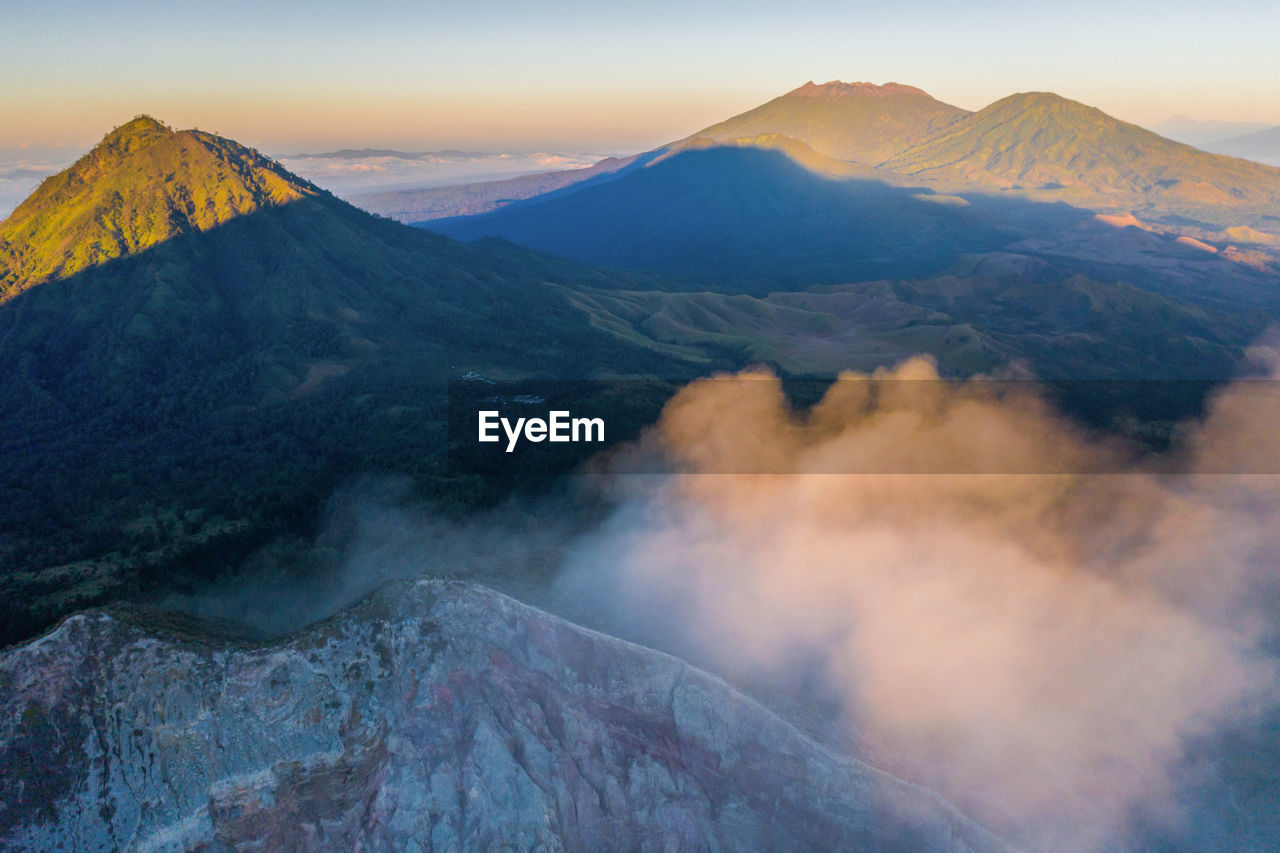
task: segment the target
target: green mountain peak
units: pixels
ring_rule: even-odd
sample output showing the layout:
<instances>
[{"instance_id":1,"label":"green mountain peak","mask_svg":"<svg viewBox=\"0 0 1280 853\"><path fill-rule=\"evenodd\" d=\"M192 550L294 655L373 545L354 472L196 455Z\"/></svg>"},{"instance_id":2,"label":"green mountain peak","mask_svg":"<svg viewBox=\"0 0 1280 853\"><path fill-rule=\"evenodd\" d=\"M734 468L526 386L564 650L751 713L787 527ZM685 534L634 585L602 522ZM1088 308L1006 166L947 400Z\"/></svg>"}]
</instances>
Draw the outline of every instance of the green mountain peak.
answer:
<instances>
[{"instance_id":1,"label":"green mountain peak","mask_svg":"<svg viewBox=\"0 0 1280 853\"><path fill-rule=\"evenodd\" d=\"M113 150L133 149L154 143L172 135L173 131L163 123L148 115L142 114L116 128L105 136L101 145Z\"/></svg>"},{"instance_id":2,"label":"green mountain peak","mask_svg":"<svg viewBox=\"0 0 1280 853\"><path fill-rule=\"evenodd\" d=\"M136 253L181 234L208 230L246 213L320 194L319 190L254 150L213 134L192 130L174 131L150 116L141 115L107 133L101 142L67 169L47 179L0 226L0 302L51 279L69 276L83 269Z\"/></svg>"}]
</instances>

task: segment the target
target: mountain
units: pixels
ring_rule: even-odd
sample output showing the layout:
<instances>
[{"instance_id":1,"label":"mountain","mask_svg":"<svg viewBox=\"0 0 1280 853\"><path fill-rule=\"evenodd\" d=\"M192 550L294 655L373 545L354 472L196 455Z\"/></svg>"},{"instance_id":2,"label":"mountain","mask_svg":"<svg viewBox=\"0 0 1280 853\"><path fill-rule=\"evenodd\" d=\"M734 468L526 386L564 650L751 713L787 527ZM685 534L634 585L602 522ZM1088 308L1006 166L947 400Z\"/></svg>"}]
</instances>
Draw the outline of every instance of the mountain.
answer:
<instances>
[{"instance_id":1,"label":"mountain","mask_svg":"<svg viewBox=\"0 0 1280 853\"><path fill-rule=\"evenodd\" d=\"M1280 166L1280 127L1271 127L1238 136L1217 140L1203 146L1206 150L1221 154L1248 159L1273 166Z\"/></svg>"},{"instance_id":2,"label":"mountain","mask_svg":"<svg viewBox=\"0 0 1280 853\"><path fill-rule=\"evenodd\" d=\"M715 124L684 139L635 156L605 159L587 169L560 171L496 181L447 187L364 194L352 200L364 209L410 223L481 214L553 192L594 185L690 147L704 147L710 142L733 144L745 139L791 138L802 142L804 148L826 157L874 165L950 124L967 112L938 101L914 87L897 84L844 83L835 81L820 86L810 82L751 111Z\"/></svg>"},{"instance_id":3,"label":"mountain","mask_svg":"<svg viewBox=\"0 0 1280 853\"><path fill-rule=\"evenodd\" d=\"M816 158L860 163L874 179L897 186L935 189L944 194L991 193L1120 214L1137 213L1179 228L1199 240L1233 227L1280 233L1274 212L1280 201L1280 169L1196 149L1112 117L1099 110L1047 92L1011 95L974 114L941 102L913 86L834 82L818 85L811 82L765 104L636 158L604 161L589 170L550 173L497 182L363 196L357 201L369 210L410 223L479 216L504 208L521 208L626 176L687 150L714 144L781 149L780 139L796 141L787 154L813 171L829 173L798 156L797 146ZM1265 133L1238 151L1223 149L1223 153L1260 157L1271 148ZM474 234L475 229L442 222L441 231Z\"/></svg>"},{"instance_id":4,"label":"mountain","mask_svg":"<svg viewBox=\"0 0 1280 853\"><path fill-rule=\"evenodd\" d=\"M608 182L526 201L485 215L428 222L425 227L461 239L495 236L582 262L688 278L743 292L833 283L897 273L910 274L935 270L963 252L991 250L1012 238L995 219L962 201L889 185L866 169L819 155L798 141L772 135L726 144L694 140Z\"/></svg>"},{"instance_id":5,"label":"mountain","mask_svg":"<svg viewBox=\"0 0 1280 853\"><path fill-rule=\"evenodd\" d=\"M232 141L192 131L174 132L144 117L114 131L71 168L49 179L0 226L6 252L0 266L7 287L0 327L11 383L27 382L46 393L63 394L62 381L79 378L130 383L145 378L154 391L191 366L207 370L246 358L254 364L255 381L243 387L238 401L251 403L293 395L317 363L332 374L403 353L479 363L496 357L523 360L532 368L543 357L567 365L557 334L576 324L555 287L537 287L542 280L606 283L602 274L499 246L465 246L369 216ZM534 333L529 340L513 340L522 328ZM156 350L179 357L156 360Z\"/></svg>"},{"instance_id":6,"label":"mountain","mask_svg":"<svg viewBox=\"0 0 1280 853\"><path fill-rule=\"evenodd\" d=\"M1157 369L1161 375L1216 379L1231 373L1246 347L1279 313L1267 230L1234 224L1201 243L1122 215L1099 221L1089 211L1003 193L942 194L862 164L833 159L788 136L764 135L725 142L697 138L482 216L432 223L456 237L505 236L564 259L488 238L465 244L362 212L233 141L193 131L173 131L145 117L118 129L67 171L48 180L2 225L0 315L0 643L17 641L84 606L235 575L249 557L281 538L313 536L325 502L341 485L362 477L404 477L410 493L448 516L492 504L510 492L515 481L471 477L448 468L445 381L472 372L504 379L657 376L672 383L763 359L798 372L826 372L927 351L958 375L1021 361L1043 377L1116 376ZM599 404L632 428L651 421L663 400L602 394ZM310 572L308 555L291 558L289 571Z\"/></svg>"},{"instance_id":7,"label":"mountain","mask_svg":"<svg viewBox=\"0 0 1280 853\"><path fill-rule=\"evenodd\" d=\"M952 189L1041 191L1039 197L1060 199L1078 204L1137 210L1151 208L1169 212L1192 211L1224 224L1239 224L1242 214L1270 215L1280 203L1280 170L1233 158L1207 153L1106 115L1101 110L1049 93L1014 94L955 122L944 131L881 164L887 171Z\"/></svg>"},{"instance_id":8,"label":"mountain","mask_svg":"<svg viewBox=\"0 0 1280 853\"><path fill-rule=\"evenodd\" d=\"M1176 115L1158 123L1151 125L1147 128L1164 137L1198 147L1205 147L1210 143L1266 129L1270 126L1264 123L1211 120L1196 120L1184 115Z\"/></svg>"},{"instance_id":9,"label":"mountain","mask_svg":"<svg viewBox=\"0 0 1280 853\"><path fill-rule=\"evenodd\" d=\"M42 639L0 655L0 844L9 850L97 849L366 849L693 850L909 850L921 853L993 853L1010 849L936 794L820 745L721 681L674 658L575 626L481 587L437 580L392 586L355 609L278 643L259 645L207 635L138 614L95 612L74 616Z\"/></svg>"},{"instance_id":10,"label":"mountain","mask_svg":"<svg viewBox=\"0 0 1280 853\"><path fill-rule=\"evenodd\" d=\"M143 595L172 583L234 572L239 561L271 539L314 524L326 498L347 478L363 475L407 475L420 494L452 507L494 498L492 483L460 487L444 467L445 382L470 370L502 376L691 375L700 368L601 331L567 296L573 287L649 286L643 278L603 273L497 242L465 245L363 213L230 140L138 119L113 132L67 171L49 179L3 224L5 301L0 302L0 625L0 642L12 642L73 609L117 597Z\"/></svg>"},{"instance_id":11,"label":"mountain","mask_svg":"<svg viewBox=\"0 0 1280 853\"><path fill-rule=\"evenodd\" d=\"M29 287L56 277L67 277L86 268L139 252L180 235L212 229L238 216L320 195L319 188L289 173L259 153L231 141L196 130L174 131L149 116L140 116L110 132L99 145L67 169L43 181L36 191L0 224L0 301L8 300Z\"/></svg>"},{"instance_id":12,"label":"mountain","mask_svg":"<svg viewBox=\"0 0 1280 853\"><path fill-rule=\"evenodd\" d=\"M977 193L960 197L889 183L881 171L820 155L796 139L768 135L726 143L694 139L611 181L513 205L487 215L424 224L461 240L493 235L591 264L645 271L689 283L680 289L579 288L570 297L602 329L677 357L697 350L729 353L740 364L767 362L791 373L827 375L849 368L868 370L927 351L949 376L995 371L1019 361L1043 378L1219 378L1232 375L1243 350L1280 311L1273 275L1239 264L1228 251L1148 226L1133 217L1101 217L1064 205Z\"/></svg>"},{"instance_id":13,"label":"mountain","mask_svg":"<svg viewBox=\"0 0 1280 853\"><path fill-rule=\"evenodd\" d=\"M704 129L693 136L723 141L766 134L778 134L799 139L819 153L830 157L873 165L880 163L924 140L935 136L967 114L965 110L940 102L919 89L896 83L884 84L831 82L817 86L813 81L749 111Z\"/></svg>"}]
</instances>

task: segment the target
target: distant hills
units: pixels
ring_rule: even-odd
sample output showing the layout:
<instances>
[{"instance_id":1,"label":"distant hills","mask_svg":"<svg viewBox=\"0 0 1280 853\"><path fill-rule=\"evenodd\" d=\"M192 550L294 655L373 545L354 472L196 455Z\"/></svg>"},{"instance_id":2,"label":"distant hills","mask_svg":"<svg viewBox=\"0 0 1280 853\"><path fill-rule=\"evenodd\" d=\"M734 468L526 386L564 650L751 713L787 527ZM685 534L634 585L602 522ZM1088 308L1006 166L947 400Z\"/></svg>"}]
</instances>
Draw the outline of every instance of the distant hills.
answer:
<instances>
[{"instance_id":1,"label":"distant hills","mask_svg":"<svg viewBox=\"0 0 1280 853\"><path fill-rule=\"evenodd\" d=\"M1280 170L1211 155L1107 115L1100 110L1051 93L1035 92L1011 95L973 113L938 101L919 89L895 83L883 85L834 81L820 85L810 82L759 107L706 128L689 138L725 141L771 134L793 137L819 153L875 168L890 181L920 181L958 191L1023 191L1035 198L1176 214L1227 206L1253 218L1280 205ZM1248 158L1261 152L1276 153L1274 128L1226 123L1173 122L1179 129L1196 137L1207 151ZM1245 131L1262 131L1243 138L1220 141Z\"/></svg>"},{"instance_id":2,"label":"distant hills","mask_svg":"<svg viewBox=\"0 0 1280 853\"><path fill-rule=\"evenodd\" d=\"M0 226L0 375L0 644L88 603L229 572L255 548L314 522L324 500L350 475L408 475L417 489L455 507L486 498L484 484L462 488L444 471L444 382L471 370L496 376L693 375L703 367L604 332L567 296L571 288L647 287L645 278L603 273L503 243L462 244L372 216L308 184L247 147L210 134L173 130L141 117L115 130L71 168L49 179Z\"/></svg>"},{"instance_id":3,"label":"distant hills","mask_svg":"<svg viewBox=\"0 0 1280 853\"><path fill-rule=\"evenodd\" d=\"M1163 122L1151 126L1152 130L1166 137L1195 146L1206 151L1255 161L1267 165L1280 167L1280 127L1257 122L1199 121L1182 116L1175 116Z\"/></svg>"},{"instance_id":4,"label":"distant hills","mask_svg":"<svg viewBox=\"0 0 1280 853\"><path fill-rule=\"evenodd\" d=\"M1183 279L1204 280L1196 269L1214 267L1225 279L1251 275L1240 268L1275 269L1274 246L1280 239L1280 169L1211 154L1110 117L1097 109L1046 92L1012 95L972 115L950 108L909 87L833 84L807 85L760 108L643 156L618 170L584 181L570 180L547 193L505 200L500 208L447 219L440 208L423 226L463 239L496 236L596 265L647 271L752 293L905 274L929 275L941 272L959 256L1027 240L1059 257L1075 255L1082 274L1120 276L1196 298ZM838 127L862 117L874 125L901 105L918 120L892 126L941 127L880 163L841 159L824 154L791 133L843 138ZM1092 220L1095 211L1124 223L1128 217L1169 239L1122 234L1076 232L1075 224ZM724 138L737 130L761 131L753 136ZM1205 255L1195 260L1184 249L1198 245ZM1066 245L1086 233L1088 245Z\"/></svg>"},{"instance_id":5,"label":"distant hills","mask_svg":"<svg viewBox=\"0 0 1280 853\"><path fill-rule=\"evenodd\" d=\"M1249 159L1262 163L1280 167L1280 127L1270 127L1241 135L1206 143L1203 147L1207 150L1222 154Z\"/></svg>"},{"instance_id":6,"label":"distant hills","mask_svg":"<svg viewBox=\"0 0 1280 853\"><path fill-rule=\"evenodd\" d=\"M643 159L652 159L653 155L636 155L623 158L607 158L587 168L555 171L486 182L476 182L417 190L402 190L363 194L352 200L363 209L407 223L419 222L456 216L468 216L489 212L521 200L543 195L591 180L605 179L627 169Z\"/></svg>"},{"instance_id":7,"label":"distant hills","mask_svg":"<svg viewBox=\"0 0 1280 853\"><path fill-rule=\"evenodd\" d=\"M1102 111L1050 93L1024 93L1007 97L950 125L943 132L880 163L885 170L914 179L922 179L956 189L1041 191L1042 196L1084 205L1178 213L1191 211L1227 225L1221 217L1250 218L1274 211L1280 203L1280 170L1254 163L1207 153L1106 115Z\"/></svg>"},{"instance_id":8,"label":"distant hills","mask_svg":"<svg viewBox=\"0 0 1280 853\"><path fill-rule=\"evenodd\" d=\"M1199 147L1221 140L1232 138L1268 128L1267 124L1259 122L1246 122L1211 120L1196 120L1183 115L1176 115L1161 122L1149 125L1149 129L1167 138Z\"/></svg>"},{"instance_id":9,"label":"distant hills","mask_svg":"<svg viewBox=\"0 0 1280 853\"><path fill-rule=\"evenodd\" d=\"M891 185L932 189L944 194L984 193L1066 204L1109 213L1131 213L1193 231L1200 240L1221 229L1244 227L1280 235L1280 169L1242 158L1262 159L1273 143L1267 133L1221 145L1220 154L1181 143L1110 116L1097 109L1051 93L1021 93L1004 98L973 114L944 103L909 85L829 82L820 85L810 82L756 108L630 160L607 160L590 169L548 173L507 181L428 190L391 192L360 198L363 207L410 223L486 214L555 192L559 196L662 161L680 151L715 144L780 148L779 138L794 139L802 149L833 160L859 164L867 174Z\"/></svg>"},{"instance_id":10,"label":"distant hills","mask_svg":"<svg viewBox=\"0 0 1280 853\"><path fill-rule=\"evenodd\" d=\"M685 283L662 294L615 293L580 297L598 324L677 347L714 344L800 372L832 370L841 362L873 365L913 349L931 352L950 370L967 373L1026 358L1039 375L1213 376L1231 372L1239 347L1261 331L1280 308L1275 282L1280 170L1195 149L1111 117L1099 110L1049 93L1015 94L973 114L952 108L911 87L834 83L804 86L757 109L650 153L611 174L516 200L481 215L433 219L422 226L462 239L495 236L595 265L648 272ZM923 135L874 153L858 134L885 141L859 119ZM899 149L881 162L840 159L813 148L828 135L874 157ZM1154 338L1141 331L1152 316L1163 317Z\"/></svg>"}]
</instances>

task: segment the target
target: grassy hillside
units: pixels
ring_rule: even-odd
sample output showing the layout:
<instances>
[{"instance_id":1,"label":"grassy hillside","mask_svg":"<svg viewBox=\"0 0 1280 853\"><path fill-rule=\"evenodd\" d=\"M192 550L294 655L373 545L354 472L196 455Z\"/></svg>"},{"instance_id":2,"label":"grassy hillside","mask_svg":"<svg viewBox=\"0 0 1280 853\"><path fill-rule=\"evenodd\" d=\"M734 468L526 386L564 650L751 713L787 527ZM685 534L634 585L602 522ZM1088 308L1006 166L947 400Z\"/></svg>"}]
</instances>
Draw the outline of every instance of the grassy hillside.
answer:
<instances>
[{"instance_id":1,"label":"grassy hillside","mask_svg":"<svg viewBox=\"0 0 1280 853\"><path fill-rule=\"evenodd\" d=\"M704 129L694 136L725 140L769 134L780 134L801 140L820 153L834 158L876 165L936 134L967 114L965 110L938 101L919 89L895 83L878 86L867 83L832 82L820 85L811 82L754 109Z\"/></svg>"},{"instance_id":2,"label":"grassy hillside","mask_svg":"<svg viewBox=\"0 0 1280 853\"><path fill-rule=\"evenodd\" d=\"M401 476L446 512L493 500L506 486L451 477L444 467L445 381L472 370L496 376L590 377L641 374L690 377L704 367L601 331L567 296L573 289L636 286L640 279L602 273L495 241L466 245L371 216L308 186L228 140L171 131L142 120L114 133L69 171L50 180L5 226L20 267L6 269L12 287L0 310L0 567L0 642L18 638L74 608L233 572L245 556L274 537L309 528L336 487L357 476ZM186 219L161 217L179 198L204 199Z\"/></svg>"},{"instance_id":3,"label":"grassy hillside","mask_svg":"<svg viewBox=\"0 0 1280 853\"><path fill-rule=\"evenodd\" d=\"M0 301L7 300L33 285L55 277L65 277L93 265L141 251L178 235L209 229L255 210L317 196L321 191L252 150L230 140L194 130L174 131L148 116L140 116L109 133L100 144L66 170L45 180L0 226Z\"/></svg>"},{"instance_id":4,"label":"grassy hillside","mask_svg":"<svg viewBox=\"0 0 1280 853\"><path fill-rule=\"evenodd\" d=\"M1101 379L1144 378L1217 379L1231 374L1244 342L1262 329L1241 317L1211 312L1116 281L1106 282L1043 264L1031 278L1021 269L965 269L963 264L955 272L933 278L866 282L794 292L776 292L763 297L717 293L584 292L574 298L602 328L631 330L636 339L665 343L676 356L705 345L736 353L741 361L773 364L788 374L829 375L850 368L868 371L924 352L935 356L944 374L958 376L994 371L1016 362L1030 366L1039 378Z\"/></svg>"},{"instance_id":5,"label":"grassy hillside","mask_svg":"<svg viewBox=\"0 0 1280 853\"><path fill-rule=\"evenodd\" d=\"M1045 196L1100 207L1192 213L1210 222L1241 223L1243 217L1273 214L1280 203L1280 170L1205 152L1108 116L1100 110L1048 93L1022 93L1005 98L948 126L944 131L884 162L885 170L958 188L998 190L1017 189L1039 191Z\"/></svg>"}]
</instances>

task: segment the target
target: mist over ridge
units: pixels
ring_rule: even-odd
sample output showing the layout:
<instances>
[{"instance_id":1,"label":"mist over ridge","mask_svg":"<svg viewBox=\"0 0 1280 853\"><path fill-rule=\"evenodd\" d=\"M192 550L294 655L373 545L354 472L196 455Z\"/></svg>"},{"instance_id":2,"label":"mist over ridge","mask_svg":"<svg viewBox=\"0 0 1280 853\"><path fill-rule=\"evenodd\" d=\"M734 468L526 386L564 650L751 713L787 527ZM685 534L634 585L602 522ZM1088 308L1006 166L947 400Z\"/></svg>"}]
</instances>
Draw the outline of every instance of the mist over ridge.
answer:
<instances>
[{"instance_id":1,"label":"mist over ridge","mask_svg":"<svg viewBox=\"0 0 1280 853\"><path fill-rule=\"evenodd\" d=\"M1179 143L1052 92L1018 92L970 113L910 85L808 84L674 142L624 157L550 156L531 174L363 194L348 201L291 171L296 160L333 177L482 162L474 152L351 147L278 162L232 139L137 116L37 189L0 227L0 643L0 846L271 847L673 849L869 849L881 853L1115 853L1260 850L1280 837L1279 417L1280 359L1272 330L1280 320L1280 169ZM605 425L610 446L578 469L564 459L481 472L451 464L476 428L455 429L454 385L507 414L548 402L555 382L577 383L570 408Z\"/></svg>"}]
</instances>

